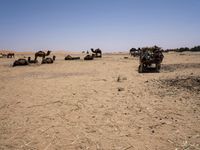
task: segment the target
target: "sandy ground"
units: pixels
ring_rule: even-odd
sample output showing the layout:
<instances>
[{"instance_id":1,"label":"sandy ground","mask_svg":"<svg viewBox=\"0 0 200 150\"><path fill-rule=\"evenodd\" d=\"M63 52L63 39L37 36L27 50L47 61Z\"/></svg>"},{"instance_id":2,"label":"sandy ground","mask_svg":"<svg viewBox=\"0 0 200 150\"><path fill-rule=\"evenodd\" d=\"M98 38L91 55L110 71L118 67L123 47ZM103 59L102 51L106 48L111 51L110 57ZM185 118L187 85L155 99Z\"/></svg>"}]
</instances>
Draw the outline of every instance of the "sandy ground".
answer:
<instances>
[{"instance_id":1,"label":"sandy ground","mask_svg":"<svg viewBox=\"0 0 200 150\"><path fill-rule=\"evenodd\" d=\"M137 72L138 64L138 58L132 58L124 59L127 54L105 54L102 59L96 59L92 61L77 60L75 61L64 61L64 54L56 54L57 60L52 64L23 66L21 67L10 67L14 59L0 58L0 102L0 149L26 149L60 150L64 149L69 150L77 150L82 149L95 150L173 150L200 150L200 53L166 53L160 73L146 73L140 74ZM20 53L16 57L21 57L24 55ZM84 54L79 54L82 58Z\"/></svg>"}]
</instances>

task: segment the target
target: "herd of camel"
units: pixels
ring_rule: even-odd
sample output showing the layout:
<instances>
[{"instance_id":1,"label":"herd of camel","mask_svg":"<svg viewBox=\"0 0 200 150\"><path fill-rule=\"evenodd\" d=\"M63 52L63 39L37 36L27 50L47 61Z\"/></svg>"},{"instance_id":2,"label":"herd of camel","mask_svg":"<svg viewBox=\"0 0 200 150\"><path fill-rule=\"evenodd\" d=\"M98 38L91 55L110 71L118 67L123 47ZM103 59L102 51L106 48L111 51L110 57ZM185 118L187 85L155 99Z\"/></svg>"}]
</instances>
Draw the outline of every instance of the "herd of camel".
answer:
<instances>
[{"instance_id":1,"label":"herd of camel","mask_svg":"<svg viewBox=\"0 0 200 150\"><path fill-rule=\"evenodd\" d=\"M18 66L24 66L26 65L38 63L38 62L37 58L40 57L42 58L42 60L41 64L50 64L54 62L56 58L56 56L50 57L45 57L50 55L51 51L47 51L46 53L43 51L39 51L35 53L35 57L32 61L30 56L29 58L28 56L28 59L22 58L19 59L14 61L13 66L13 67ZM102 52L99 48L94 50L93 47L91 50L92 52L91 56L87 50L87 54L84 58L84 60L93 60L95 58L101 58L102 56ZM15 54L13 53L8 53L7 55L5 54L0 54L0 56L4 57L11 58L15 57ZM76 60L81 58L79 57L73 57L69 55L68 54L65 58L65 60Z\"/></svg>"}]
</instances>

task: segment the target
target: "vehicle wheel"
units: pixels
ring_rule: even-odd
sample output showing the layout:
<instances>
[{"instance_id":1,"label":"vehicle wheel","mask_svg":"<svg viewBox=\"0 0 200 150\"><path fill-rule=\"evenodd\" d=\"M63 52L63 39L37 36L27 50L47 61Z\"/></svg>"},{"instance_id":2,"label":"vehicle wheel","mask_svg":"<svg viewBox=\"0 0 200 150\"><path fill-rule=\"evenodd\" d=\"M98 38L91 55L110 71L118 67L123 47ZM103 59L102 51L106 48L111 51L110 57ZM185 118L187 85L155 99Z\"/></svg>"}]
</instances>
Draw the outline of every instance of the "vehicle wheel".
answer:
<instances>
[{"instance_id":1,"label":"vehicle wheel","mask_svg":"<svg viewBox=\"0 0 200 150\"><path fill-rule=\"evenodd\" d=\"M143 65L139 65L138 70L139 73L143 73L144 69L143 70Z\"/></svg>"},{"instance_id":2,"label":"vehicle wheel","mask_svg":"<svg viewBox=\"0 0 200 150\"><path fill-rule=\"evenodd\" d=\"M159 63L158 69L160 70L161 69L161 65Z\"/></svg>"},{"instance_id":3,"label":"vehicle wheel","mask_svg":"<svg viewBox=\"0 0 200 150\"><path fill-rule=\"evenodd\" d=\"M161 65L160 64L156 64L156 72L160 72L159 71L161 67Z\"/></svg>"}]
</instances>

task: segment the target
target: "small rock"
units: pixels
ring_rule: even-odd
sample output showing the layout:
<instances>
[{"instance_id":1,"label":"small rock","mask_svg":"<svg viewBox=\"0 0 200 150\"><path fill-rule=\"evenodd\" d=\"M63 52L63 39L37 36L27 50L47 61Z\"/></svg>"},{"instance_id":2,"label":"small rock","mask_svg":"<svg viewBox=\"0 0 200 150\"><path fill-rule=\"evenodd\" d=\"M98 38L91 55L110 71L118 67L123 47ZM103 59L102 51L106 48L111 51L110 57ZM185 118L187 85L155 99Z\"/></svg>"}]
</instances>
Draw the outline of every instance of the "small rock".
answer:
<instances>
[{"instance_id":1,"label":"small rock","mask_svg":"<svg viewBox=\"0 0 200 150\"><path fill-rule=\"evenodd\" d=\"M119 76L118 75L117 82L122 82L122 80L127 80L127 77L123 77Z\"/></svg>"},{"instance_id":2,"label":"small rock","mask_svg":"<svg viewBox=\"0 0 200 150\"><path fill-rule=\"evenodd\" d=\"M120 87L119 86L118 91L124 91L125 89Z\"/></svg>"},{"instance_id":3,"label":"small rock","mask_svg":"<svg viewBox=\"0 0 200 150\"><path fill-rule=\"evenodd\" d=\"M118 75L117 82L121 82L121 77L119 76Z\"/></svg>"},{"instance_id":4,"label":"small rock","mask_svg":"<svg viewBox=\"0 0 200 150\"><path fill-rule=\"evenodd\" d=\"M127 77L123 77L122 80L127 80Z\"/></svg>"}]
</instances>

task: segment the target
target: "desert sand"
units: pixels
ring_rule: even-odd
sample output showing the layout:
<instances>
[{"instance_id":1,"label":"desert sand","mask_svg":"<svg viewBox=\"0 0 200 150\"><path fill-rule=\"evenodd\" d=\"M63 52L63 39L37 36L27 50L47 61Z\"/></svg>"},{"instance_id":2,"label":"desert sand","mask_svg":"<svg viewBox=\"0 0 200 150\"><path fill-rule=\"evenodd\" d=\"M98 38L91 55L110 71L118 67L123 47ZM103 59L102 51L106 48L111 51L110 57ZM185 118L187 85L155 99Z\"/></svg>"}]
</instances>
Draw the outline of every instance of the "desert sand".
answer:
<instances>
[{"instance_id":1,"label":"desert sand","mask_svg":"<svg viewBox=\"0 0 200 150\"><path fill-rule=\"evenodd\" d=\"M183 53L164 53L165 56L160 73L143 73L139 74L137 70L139 61L138 58L134 58L122 53L118 54L106 54L101 58L96 59L92 61L83 61L83 54L76 54L76 56L81 56L82 60L68 61L64 61L65 53L52 53L57 56L56 61L52 64L39 64L27 66L12 67L12 64L15 59L0 58L0 149L5 150L27 149L58 150L77 150L81 149L88 150L181 150L200 150L200 53L185 52ZM32 55L33 53L28 54L18 53L16 58ZM123 58L128 56L128 60Z\"/></svg>"}]
</instances>

